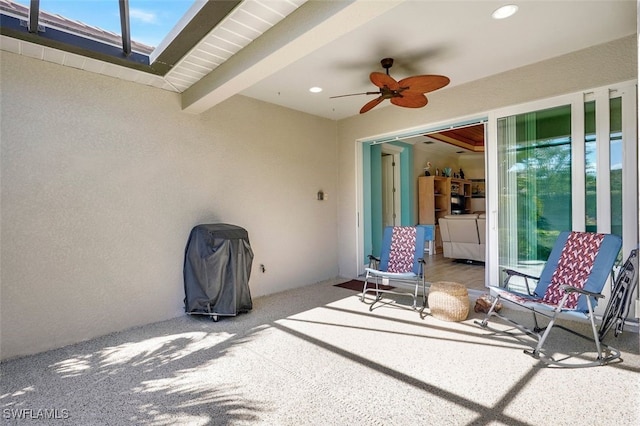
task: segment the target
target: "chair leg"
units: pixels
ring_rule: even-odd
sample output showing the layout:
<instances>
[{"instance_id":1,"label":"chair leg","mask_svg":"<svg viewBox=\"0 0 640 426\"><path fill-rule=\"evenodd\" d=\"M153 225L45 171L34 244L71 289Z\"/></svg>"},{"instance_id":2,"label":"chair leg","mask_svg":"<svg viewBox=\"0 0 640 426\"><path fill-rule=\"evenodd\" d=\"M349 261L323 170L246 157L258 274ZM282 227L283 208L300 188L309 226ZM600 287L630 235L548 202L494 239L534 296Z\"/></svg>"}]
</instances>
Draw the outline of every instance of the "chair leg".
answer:
<instances>
[{"instance_id":1,"label":"chair leg","mask_svg":"<svg viewBox=\"0 0 640 426\"><path fill-rule=\"evenodd\" d=\"M413 306L412 306L414 310L417 310L417 298L419 283L416 281L413 297Z\"/></svg>"},{"instance_id":2,"label":"chair leg","mask_svg":"<svg viewBox=\"0 0 640 426\"><path fill-rule=\"evenodd\" d=\"M549 322L544 328L539 327L535 310L532 311L533 313L535 325L534 332L538 333L538 343L534 349L527 349L523 351L537 359L539 358L544 344L549 334L555 323L557 317L569 296L569 292L563 295L563 296L559 304L554 310ZM542 335L539 334L542 331L544 331Z\"/></svg>"},{"instance_id":3,"label":"chair leg","mask_svg":"<svg viewBox=\"0 0 640 426\"><path fill-rule=\"evenodd\" d=\"M369 274L367 274L364 281L363 290L360 298L361 302L365 302L365 296L367 291L375 291L375 298L373 302L369 305L369 310L372 311L374 304L380 300L382 296L381 297L381 292L379 288L379 277L375 275L375 288L368 288L369 280L371 278Z\"/></svg>"},{"instance_id":4,"label":"chair leg","mask_svg":"<svg viewBox=\"0 0 640 426\"><path fill-rule=\"evenodd\" d=\"M525 349L524 352L529 355L539 360L542 348L555 322L555 314L547 326L541 330L537 325L537 320L536 323L536 328L533 330L537 333L540 331L544 330L543 336L538 335L538 342L535 348L531 349ZM535 312L534 317L535 319Z\"/></svg>"},{"instance_id":5,"label":"chair leg","mask_svg":"<svg viewBox=\"0 0 640 426\"><path fill-rule=\"evenodd\" d=\"M373 289L372 288L368 286L370 277L372 276L370 276L368 272L365 278L365 279L361 296L361 302L365 302L365 296L367 291L373 291ZM376 275L375 279L376 301L379 299L379 293L377 292L378 286L378 278Z\"/></svg>"},{"instance_id":6,"label":"chair leg","mask_svg":"<svg viewBox=\"0 0 640 426\"><path fill-rule=\"evenodd\" d=\"M368 274L365 276L365 280L363 286L363 290L361 296L361 302L364 302L364 298L367 290L368 280L369 277Z\"/></svg>"},{"instance_id":7,"label":"chair leg","mask_svg":"<svg viewBox=\"0 0 640 426\"><path fill-rule=\"evenodd\" d=\"M595 344L597 353L597 357L594 361L581 364L570 364L557 361L552 358L547 356L542 353L543 346L550 332L556 321L556 317L560 311L558 307L554 312L554 314L546 328L544 334L540 337L535 349L525 350L525 353L548 364L569 367L585 367L603 365L620 357L620 352L615 348L602 344L596 326L591 298L587 298L587 303L589 314L589 318L593 336L594 339L558 324L557 327L583 338L587 340L592 340ZM603 356L603 346L608 352L608 356ZM563 305L565 300L563 299L559 306Z\"/></svg>"},{"instance_id":8,"label":"chair leg","mask_svg":"<svg viewBox=\"0 0 640 426\"><path fill-rule=\"evenodd\" d=\"M587 303L589 311L589 317L596 347L598 356L597 358L603 365L604 361L602 354L602 350L598 332L595 324L594 315L593 311L591 298L587 297Z\"/></svg>"},{"instance_id":9,"label":"chair leg","mask_svg":"<svg viewBox=\"0 0 640 426\"><path fill-rule=\"evenodd\" d=\"M563 306L569 294L567 293L559 304L550 315L538 312L539 314L549 318L549 322L545 328L539 327L535 310L533 313L536 325L535 332L500 314L495 312L495 308L501 296L497 296L482 322L474 321L475 323L484 328L499 332L498 330L491 329L488 325L488 321L491 316L496 316L513 325L518 329L536 340L537 344L530 349L525 349L524 353L542 361L546 364L555 365L561 367L569 367L573 368L603 365L620 358L621 354L619 350L603 343L599 337L595 322L592 300L588 297L587 302L590 323L593 335L593 338L566 327L561 324L556 324L557 318L562 311L561 306ZM575 335L595 343L597 354L596 359L591 362L577 363L573 364L547 356L543 351L544 345L554 325L558 328L562 329ZM523 340L522 343L530 345ZM511 333L505 332L506 334L511 335Z\"/></svg>"},{"instance_id":10,"label":"chair leg","mask_svg":"<svg viewBox=\"0 0 640 426\"><path fill-rule=\"evenodd\" d=\"M497 305L500 299L500 295L496 296L494 301L491 306L489 310L486 314L485 317L481 323L475 322L479 325L484 328L486 328L488 324L488 321L491 316L495 314L494 312Z\"/></svg>"}]
</instances>

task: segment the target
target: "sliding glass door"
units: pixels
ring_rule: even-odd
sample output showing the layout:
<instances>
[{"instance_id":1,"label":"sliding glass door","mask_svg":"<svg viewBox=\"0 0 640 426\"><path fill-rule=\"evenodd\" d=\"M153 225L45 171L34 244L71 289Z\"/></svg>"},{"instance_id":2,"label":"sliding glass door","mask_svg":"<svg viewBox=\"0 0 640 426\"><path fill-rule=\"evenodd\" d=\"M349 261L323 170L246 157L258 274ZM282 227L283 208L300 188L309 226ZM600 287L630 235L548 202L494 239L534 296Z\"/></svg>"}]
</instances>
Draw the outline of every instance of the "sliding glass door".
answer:
<instances>
[{"instance_id":1,"label":"sliding glass door","mask_svg":"<svg viewBox=\"0 0 640 426\"><path fill-rule=\"evenodd\" d=\"M488 172L487 185L491 190L488 194L488 246L487 278L492 285L502 282L504 268L518 269L535 274L541 270L559 233L564 230L583 230L617 234L623 238L624 257L638 245L638 161L636 119L636 90L635 83L609 87L498 111L490 116L490 131L487 149Z\"/></svg>"},{"instance_id":2,"label":"sliding glass door","mask_svg":"<svg viewBox=\"0 0 640 426\"><path fill-rule=\"evenodd\" d=\"M498 118L498 186L501 190L498 195L499 264L511 268L524 265L535 265L546 260L560 231L571 228L572 209L571 142L571 105L562 105L557 107Z\"/></svg>"}]
</instances>

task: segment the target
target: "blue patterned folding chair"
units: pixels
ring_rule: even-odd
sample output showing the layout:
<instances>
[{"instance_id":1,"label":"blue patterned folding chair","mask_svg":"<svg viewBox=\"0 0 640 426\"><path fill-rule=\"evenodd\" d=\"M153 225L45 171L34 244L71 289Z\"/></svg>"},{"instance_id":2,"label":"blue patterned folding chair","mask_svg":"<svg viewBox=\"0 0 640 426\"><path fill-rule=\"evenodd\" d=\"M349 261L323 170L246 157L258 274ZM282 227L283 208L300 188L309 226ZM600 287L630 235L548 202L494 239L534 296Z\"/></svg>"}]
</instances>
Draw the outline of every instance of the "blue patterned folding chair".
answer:
<instances>
[{"instance_id":1,"label":"blue patterned folding chair","mask_svg":"<svg viewBox=\"0 0 640 426\"><path fill-rule=\"evenodd\" d=\"M375 298L369 307L369 311L373 309L375 303L381 300L383 294L388 293L410 296L413 300L413 309L417 308L418 287L422 286L423 292L423 303L425 298L426 286L423 269L424 263L424 255L426 228L419 225L414 227L404 226L386 227L383 236L381 255L379 258L369 255L369 265L366 269L366 273L361 300L365 302L366 292L375 292ZM404 286L411 285L413 292L396 290L396 285ZM393 286L388 285L393 282Z\"/></svg>"},{"instance_id":2,"label":"blue patterned folding chair","mask_svg":"<svg viewBox=\"0 0 640 426\"><path fill-rule=\"evenodd\" d=\"M488 323L489 319L494 316L504 320L535 339L538 343L531 349L526 349L524 352L548 364L575 367L602 365L620 357L620 352L616 349L603 344L596 329L594 310L599 299L604 297L602 291L611 274L621 247L621 239L617 235L583 232L562 232L558 237L540 276L536 277L508 269L504 288L491 287L492 294L497 296L483 321L475 322L484 328L489 328ZM567 362L565 358L558 360L546 354L544 346L550 332L554 326L565 330L595 343L597 354L595 361L573 364ZM496 307L501 301L512 303L532 312L535 326L531 329L507 317L505 313L496 313ZM593 333L593 337L586 336L571 328L557 323L559 318L566 319L588 319ZM509 281L515 277L521 277L526 284L527 293L517 292L509 289ZM541 316L548 320L547 326L541 327L538 321ZM531 290L529 284L537 279L536 289Z\"/></svg>"}]
</instances>

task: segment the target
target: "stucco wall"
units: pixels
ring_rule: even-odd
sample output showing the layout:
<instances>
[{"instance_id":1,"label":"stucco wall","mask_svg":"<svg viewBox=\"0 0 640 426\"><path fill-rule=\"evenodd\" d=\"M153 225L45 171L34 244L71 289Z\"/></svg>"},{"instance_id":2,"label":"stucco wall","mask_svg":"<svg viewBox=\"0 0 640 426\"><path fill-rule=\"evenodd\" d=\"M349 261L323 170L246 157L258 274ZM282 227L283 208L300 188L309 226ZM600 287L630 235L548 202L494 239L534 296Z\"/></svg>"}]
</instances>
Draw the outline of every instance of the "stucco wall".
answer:
<instances>
[{"instance_id":1,"label":"stucco wall","mask_svg":"<svg viewBox=\"0 0 640 426\"><path fill-rule=\"evenodd\" d=\"M335 122L238 96L199 116L181 112L179 95L8 53L0 53L1 73L1 355L3 359L50 349L130 327L183 315L182 263L189 230L198 223L228 222L247 228L255 255L250 285L254 297L317 282L337 276L337 159ZM329 194L325 201L316 201L316 192L321 189ZM266 272L260 273L259 264L265 264Z\"/></svg>"},{"instance_id":2,"label":"stucco wall","mask_svg":"<svg viewBox=\"0 0 640 426\"><path fill-rule=\"evenodd\" d=\"M414 110L392 106L377 108L365 114L342 120L338 123L339 193L338 207L339 271L341 276L354 276L357 270L357 218L358 212L356 200L356 140L421 127L428 127L458 120L485 117L490 110L598 87L608 84L637 79L637 37L633 35L625 38L517 69L470 83L443 89L429 94L429 104L425 108Z\"/></svg>"}]
</instances>

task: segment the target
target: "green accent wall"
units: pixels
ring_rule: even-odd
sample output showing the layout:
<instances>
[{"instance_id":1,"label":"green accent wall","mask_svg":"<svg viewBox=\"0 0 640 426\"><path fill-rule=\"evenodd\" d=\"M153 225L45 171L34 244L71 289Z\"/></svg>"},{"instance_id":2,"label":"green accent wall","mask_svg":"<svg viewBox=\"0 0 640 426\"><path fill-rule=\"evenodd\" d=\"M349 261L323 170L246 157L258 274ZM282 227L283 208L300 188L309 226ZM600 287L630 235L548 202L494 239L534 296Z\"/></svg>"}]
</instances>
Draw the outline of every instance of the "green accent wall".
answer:
<instances>
[{"instance_id":1,"label":"green accent wall","mask_svg":"<svg viewBox=\"0 0 640 426\"><path fill-rule=\"evenodd\" d=\"M371 190L371 203L370 207L371 215L371 246L372 252L367 254L380 255L382 236L382 175L382 155L381 145L373 145L371 148L371 160L370 164L371 172L371 180L370 184Z\"/></svg>"},{"instance_id":2,"label":"green accent wall","mask_svg":"<svg viewBox=\"0 0 640 426\"><path fill-rule=\"evenodd\" d=\"M363 229L364 243L364 255L363 264L367 264L368 260L367 256L372 253L371 230L371 159L371 151L372 145L369 143L362 143L363 157L363 206L361 214L361 221L360 225Z\"/></svg>"},{"instance_id":3,"label":"green accent wall","mask_svg":"<svg viewBox=\"0 0 640 426\"><path fill-rule=\"evenodd\" d=\"M416 224L414 216L415 194L417 194L416 185L416 179L414 179L413 166L414 162L413 147L412 145L400 142L391 142L391 144L404 148L400 155L401 170L400 168L401 212L400 224L403 226L412 226Z\"/></svg>"},{"instance_id":4,"label":"green accent wall","mask_svg":"<svg viewBox=\"0 0 640 426\"><path fill-rule=\"evenodd\" d=\"M380 255L383 232L382 227L382 144L363 143L363 201L362 222L364 238L364 257L363 262L368 263L368 254ZM404 148L400 155L400 195L401 211L400 224L404 226L413 226L416 222L414 216L416 185L413 173L413 146L402 142L390 142L390 144Z\"/></svg>"}]
</instances>

